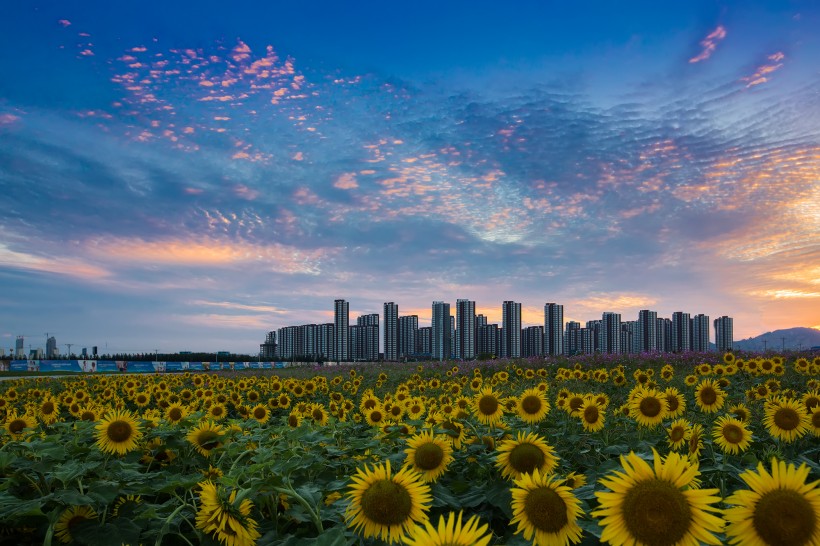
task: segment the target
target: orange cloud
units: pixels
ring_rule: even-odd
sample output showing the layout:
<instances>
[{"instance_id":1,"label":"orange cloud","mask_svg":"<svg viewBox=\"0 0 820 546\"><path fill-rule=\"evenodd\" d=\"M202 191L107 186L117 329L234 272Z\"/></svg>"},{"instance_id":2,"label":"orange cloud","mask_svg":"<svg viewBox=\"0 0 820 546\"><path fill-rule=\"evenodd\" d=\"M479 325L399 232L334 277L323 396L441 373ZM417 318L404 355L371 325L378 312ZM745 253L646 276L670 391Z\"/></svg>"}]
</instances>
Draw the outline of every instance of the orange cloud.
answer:
<instances>
[{"instance_id":1,"label":"orange cloud","mask_svg":"<svg viewBox=\"0 0 820 546\"><path fill-rule=\"evenodd\" d=\"M300 150L299 152L296 152L292 157L293 160L298 161L302 161L304 158L303 154Z\"/></svg>"},{"instance_id":2,"label":"orange cloud","mask_svg":"<svg viewBox=\"0 0 820 546\"><path fill-rule=\"evenodd\" d=\"M43 257L14 251L0 243L0 266L11 267L17 269L29 270L70 276L90 280L98 280L106 277L110 274L107 270L84 261L68 258L61 258Z\"/></svg>"},{"instance_id":3,"label":"orange cloud","mask_svg":"<svg viewBox=\"0 0 820 546\"><path fill-rule=\"evenodd\" d=\"M234 187L235 194L241 198L248 200L255 200L260 195L258 191L252 189L240 184Z\"/></svg>"},{"instance_id":4,"label":"orange cloud","mask_svg":"<svg viewBox=\"0 0 820 546\"><path fill-rule=\"evenodd\" d=\"M746 86L748 88L765 83L770 79L770 74L780 69L783 65L782 60L785 59L785 55L781 52L777 52L767 57L768 63L760 66L757 69L752 75L740 79L748 83Z\"/></svg>"},{"instance_id":5,"label":"orange cloud","mask_svg":"<svg viewBox=\"0 0 820 546\"><path fill-rule=\"evenodd\" d=\"M717 44L725 38L727 33L725 28L720 24L716 29L711 32L705 39L700 42L700 44L703 48L701 52L696 56L689 59L689 63L697 63L706 60L711 57L717 46Z\"/></svg>"},{"instance_id":6,"label":"orange cloud","mask_svg":"<svg viewBox=\"0 0 820 546\"><path fill-rule=\"evenodd\" d=\"M189 303L194 305L205 306L209 306L227 309L232 309L265 313L283 314L287 312L273 306L243 304L221 301L223 302L218 302L203 300L195 300Z\"/></svg>"},{"instance_id":7,"label":"orange cloud","mask_svg":"<svg viewBox=\"0 0 820 546\"><path fill-rule=\"evenodd\" d=\"M88 254L102 260L120 263L135 263L149 266L162 265L227 267L255 262L264 264L271 270L283 273L295 273L318 274L320 270L320 260L327 252L320 250L304 250L276 243L265 245L259 245L243 241L217 239L209 237L187 239L177 238L148 241L138 238L104 238L88 241L86 245Z\"/></svg>"},{"instance_id":8,"label":"orange cloud","mask_svg":"<svg viewBox=\"0 0 820 546\"><path fill-rule=\"evenodd\" d=\"M336 180L333 184L335 188L347 190L354 189L358 188L358 184L356 180L356 173L342 173Z\"/></svg>"}]
</instances>

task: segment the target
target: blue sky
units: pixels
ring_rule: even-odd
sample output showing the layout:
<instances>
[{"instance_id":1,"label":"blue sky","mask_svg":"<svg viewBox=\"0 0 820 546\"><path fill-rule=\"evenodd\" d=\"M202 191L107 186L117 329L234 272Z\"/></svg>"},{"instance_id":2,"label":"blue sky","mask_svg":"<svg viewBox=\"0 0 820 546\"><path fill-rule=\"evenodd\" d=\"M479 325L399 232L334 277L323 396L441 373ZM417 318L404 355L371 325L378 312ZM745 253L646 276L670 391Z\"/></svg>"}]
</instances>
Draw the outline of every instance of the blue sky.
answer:
<instances>
[{"instance_id":1,"label":"blue sky","mask_svg":"<svg viewBox=\"0 0 820 546\"><path fill-rule=\"evenodd\" d=\"M613 310L632 320L642 308L735 317L736 338L790 326L820 326L820 103L817 96L820 11L815 3L608 3L567 4L466 2L397 4L320 2L283 4L52 2L10 6L0 25L0 258L0 347L11 347L17 334L40 347L48 330L63 342L126 351L228 350L255 353L267 330L291 324L329 321L336 297L350 300L352 316L380 311L385 300L429 323L430 301L474 298L480 311L499 321L502 300L522 301L525 324L539 324L544 302L564 303L566 319L585 321Z\"/></svg>"}]
</instances>

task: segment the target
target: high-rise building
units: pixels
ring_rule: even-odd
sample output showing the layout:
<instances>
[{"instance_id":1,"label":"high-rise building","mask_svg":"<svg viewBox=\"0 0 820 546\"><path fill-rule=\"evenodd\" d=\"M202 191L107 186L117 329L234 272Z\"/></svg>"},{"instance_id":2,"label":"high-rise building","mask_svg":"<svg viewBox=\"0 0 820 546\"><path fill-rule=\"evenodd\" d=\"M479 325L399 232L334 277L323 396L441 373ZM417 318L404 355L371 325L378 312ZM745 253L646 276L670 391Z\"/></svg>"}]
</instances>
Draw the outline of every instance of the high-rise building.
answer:
<instances>
[{"instance_id":1,"label":"high-rise building","mask_svg":"<svg viewBox=\"0 0 820 546\"><path fill-rule=\"evenodd\" d=\"M471 301L466 299L458 299L456 305L456 357L466 360L470 360L476 358L476 348L475 344L476 338L475 327L476 323L475 306L475 301Z\"/></svg>"},{"instance_id":2,"label":"high-rise building","mask_svg":"<svg viewBox=\"0 0 820 546\"><path fill-rule=\"evenodd\" d=\"M394 361L398 360L399 354L399 342L398 305L393 302L386 302L384 305L384 359L387 361Z\"/></svg>"},{"instance_id":3,"label":"high-rise building","mask_svg":"<svg viewBox=\"0 0 820 546\"><path fill-rule=\"evenodd\" d=\"M431 344L432 358L436 360L444 360L450 358L452 347L452 330L454 326L451 320L449 303L438 301L434 301L432 305L431 335L432 337Z\"/></svg>"},{"instance_id":4,"label":"high-rise building","mask_svg":"<svg viewBox=\"0 0 820 546\"><path fill-rule=\"evenodd\" d=\"M556 356L564 354L564 342L563 305L552 303L546 303L544 307L544 325L543 329L544 343L543 354L546 355Z\"/></svg>"},{"instance_id":5,"label":"high-rise building","mask_svg":"<svg viewBox=\"0 0 820 546\"><path fill-rule=\"evenodd\" d=\"M687 352L691 350L690 343L690 314L683 312L674 312L672 316L672 343L671 352Z\"/></svg>"},{"instance_id":6,"label":"high-rise building","mask_svg":"<svg viewBox=\"0 0 820 546\"><path fill-rule=\"evenodd\" d=\"M616 354L620 353L621 347L621 314L612 312L603 312L598 334L599 338L599 349L601 353L612 354Z\"/></svg>"},{"instance_id":7,"label":"high-rise building","mask_svg":"<svg viewBox=\"0 0 820 546\"><path fill-rule=\"evenodd\" d=\"M502 304L502 337L501 356L507 358L517 358L521 357L521 303L510 301L504 301Z\"/></svg>"},{"instance_id":8,"label":"high-rise building","mask_svg":"<svg viewBox=\"0 0 820 546\"><path fill-rule=\"evenodd\" d=\"M56 338L53 336L47 338L46 349L45 357L49 359L57 357L58 355Z\"/></svg>"},{"instance_id":9,"label":"high-rise building","mask_svg":"<svg viewBox=\"0 0 820 546\"><path fill-rule=\"evenodd\" d=\"M24 359L26 358L24 346L24 336L17 336L15 343L15 357L19 359Z\"/></svg>"},{"instance_id":10,"label":"high-rise building","mask_svg":"<svg viewBox=\"0 0 820 546\"><path fill-rule=\"evenodd\" d=\"M260 344L260 357L264 359L272 359L276 358L276 349L277 345L276 340L276 331L269 331L266 336L264 344Z\"/></svg>"},{"instance_id":11,"label":"high-rise building","mask_svg":"<svg viewBox=\"0 0 820 546\"><path fill-rule=\"evenodd\" d=\"M342 299L337 299L334 303L334 359L338 362L348 361L350 356L349 347L349 303Z\"/></svg>"},{"instance_id":12,"label":"high-rise building","mask_svg":"<svg viewBox=\"0 0 820 546\"><path fill-rule=\"evenodd\" d=\"M427 357L431 357L433 353L432 344L433 335L432 334L432 327L420 327L418 331L417 346L417 354L422 355Z\"/></svg>"},{"instance_id":13,"label":"high-rise building","mask_svg":"<svg viewBox=\"0 0 820 546\"><path fill-rule=\"evenodd\" d=\"M377 361L379 358L379 315L375 313L364 315L357 317L357 326L364 328L360 337L359 343L361 348L358 354L356 355L358 360L371 361Z\"/></svg>"},{"instance_id":14,"label":"high-rise building","mask_svg":"<svg viewBox=\"0 0 820 546\"><path fill-rule=\"evenodd\" d=\"M418 342L418 315L403 316L398 318L398 358L405 358L415 356L419 351L417 346Z\"/></svg>"},{"instance_id":15,"label":"high-rise building","mask_svg":"<svg viewBox=\"0 0 820 546\"><path fill-rule=\"evenodd\" d=\"M656 340L657 350L660 352L672 352L672 321L668 318L657 318L656 335Z\"/></svg>"},{"instance_id":16,"label":"high-rise building","mask_svg":"<svg viewBox=\"0 0 820 546\"><path fill-rule=\"evenodd\" d=\"M521 357L532 357L543 356L544 336L544 326L528 326L521 331Z\"/></svg>"},{"instance_id":17,"label":"high-rise building","mask_svg":"<svg viewBox=\"0 0 820 546\"><path fill-rule=\"evenodd\" d=\"M640 310L639 313L635 331L635 344L638 352L654 352L658 351L657 320L657 312L649 310Z\"/></svg>"},{"instance_id":18,"label":"high-rise building","mask_svg":"<svg viewBox=\"0 0 820 546\"><path fill-rule=\"evenodd\" d=\"M570 356L583 353L583 342L580 331L581 330L581 326L580 322L572 321L566 322L566 328L564 338L565 355Z\"/></svg>"},{"instance_id":19,"label":"high-rise building","mask_svg":"<svg viewBox=\"0 0 820 546\"><path fill-rule=\"evenodd\" d=\"M729 351L733 349L733 318L726 316L722 316L714 320L715 336L716 349L721 352Z\"/></svg>"},{"instance_id":20,"label":"high-rise building","mask_svg":"<svg viewBox=\"0 0 820 546\"><path fill-rule=\"evenodd\" d=\"M690 347L692 351L703 352L709 351L710 335L710 321L709 317L703 314L698 314L691 318L690 332L691 336L691 340Z\"/></svg>"},{"instance_id":21,"label":"high-rise building","mask_svg":"<svg viewBox=\"0 0 820 546\"><path fill-rule=\"evenodd\" d=\"M638 321L625 321L621 323L620 353L625 354L635 353L639 352L636 333Z\"/></svg>"},{"instance_id":22,"label":"high-rise building","mask_svg":"<svg viewBox=\"0 0 820 546\"><path fill-rule=\"evenodd\" d=\"M483 355L498 356L500 353L498 341L500 338L500 330L497 324L484 324L478 328L477 335L477 354Z\"/></svg>"},{"instance_id":23,"label":"high-rise building","mask_svg":"<svg viewBox=\"0 0 820 546\"><path fill-rule=\"evenodd\" d=\"M316 335L316 354L317 360L328 361L333 361L334 340L335 328L334 323L317 324Z\"/></svg>"}]
</instances>

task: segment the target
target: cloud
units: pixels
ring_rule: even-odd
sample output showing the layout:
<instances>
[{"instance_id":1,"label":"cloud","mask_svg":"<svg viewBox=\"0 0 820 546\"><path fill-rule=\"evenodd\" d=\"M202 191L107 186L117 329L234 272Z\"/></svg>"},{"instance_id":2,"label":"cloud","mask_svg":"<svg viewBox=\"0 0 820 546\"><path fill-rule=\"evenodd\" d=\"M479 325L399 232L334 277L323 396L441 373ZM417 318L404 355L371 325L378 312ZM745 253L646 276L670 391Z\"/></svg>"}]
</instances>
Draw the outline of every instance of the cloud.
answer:
<instances>
[{"instance_id":1,"label":"cloud","mask_svg":"<svg viewBox=\"0 0 820 546\"><path fill-rule=\"evenodd\" d=\"M71 25L71 23L69 20L65 19L61 19L59 20L58 21L58 25L59 24L65 28Z\"/></svg>"},{"instance_id":2,"label":"cloud","mask_svg":"<svg viewBox=\"0 0 820 546\"><path fill-rule=\"evenodd\" d=\"M240 241L223 240L194 236L188 239L173 239L145 240L138 238L120 238L106 237L88 241L85 245L86 251L98 259L123 264L134 264L150 267L159 265L185 267L229 267L257 263L262 269L291 274L299 273L312 274L319 274L325 252L318 250L300 249L277 243L269 244L256 244Z\"/></svg>"},{"instance_id":3,"label":"cloud","mask_svg":"<svg viewBox=\"0 0 820 546\"><path fill-rule=\"evenodd\" d=\"M12 125L19 121L21 117L8 113L0 113L0 127L5 126Z\"/></svg>"},{"instance_id":4,"label":"cloud","mask_svg":"<svg viewBox=\"0 0 820 546\"><path fill-rule=\"evenodd\" d=\"M741 81L747 82L746 88L753 87L769 81L771 76L770 75L782 67L785 56L782 52L777 52L766 57L768 62L758 67L754 73L748 76L741 78Z\"/></svg>"},{"instance_id":5,"label":"cloud","mask_svg":"<svg viewBox=\"0 0 820 546\"><path fill-rule=\"evenodd\" d=\"M281 314L287 312L274 306L241 304L233 302L221 301L193 300L189 304L200 306L208 306L234 310L251 311L260 313Z\"/></svg>"},{"instance_id":6,"label":"cloud","mask_svg":"<svg viewBox=\"0 0 820 546\"><path fill-rule=\"evenodd\" d=\"M343 173L339 175L333 184L334 188L346 190L355 189L359 187L357 182L355 173Z\"/></svg>"},{"instance_id":7,"label":"cloud","mask_svg":"<svg viewBox=\"0 0 820 546\"><path fill-rule=\"evenodd\" d=\"M689 63L697 63L709 59L714 52L718 44L725 38L727 33L725 27L719 25L699 43L703 47L699 54L689 59Z\"/></svg>"},{"instance_id":8,"label":"cloud","mask_svg":"<svg viewBox=\"0 0 820 546\"><path fill-rule=\"evenodd\" d=\"M45 257L27 253L14 251L0 242L0 266L6 267L68 276L86 280L100 280L109 276L110 272L103 267L75 258Z\"/></svg>"}]
</instances>

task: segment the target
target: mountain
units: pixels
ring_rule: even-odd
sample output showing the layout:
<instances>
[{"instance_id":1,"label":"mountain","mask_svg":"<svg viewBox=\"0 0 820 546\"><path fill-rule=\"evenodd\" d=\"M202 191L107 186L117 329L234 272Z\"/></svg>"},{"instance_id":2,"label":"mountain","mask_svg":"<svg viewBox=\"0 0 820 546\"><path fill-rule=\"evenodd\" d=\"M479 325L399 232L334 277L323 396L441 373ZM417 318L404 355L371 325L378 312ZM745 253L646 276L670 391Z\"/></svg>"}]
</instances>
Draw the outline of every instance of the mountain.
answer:
<instances>
[{"instance_id":1,"label":"mountain","mask_svg":"<svg viewBox=\"0 0 820 546\"><path fill-rule=\"evenodd\" d=\"M820 330L812 328L800 327L793 327L795 328L783 329L765 333L758 336L738 341L734 341L733 345L735 350L758 351L762 351L766 349L777 351L784 350L798 350L802 348L804 350L814 347L820 346Z\"/></svg>"}]
</instances>

